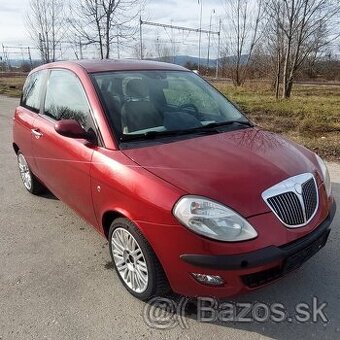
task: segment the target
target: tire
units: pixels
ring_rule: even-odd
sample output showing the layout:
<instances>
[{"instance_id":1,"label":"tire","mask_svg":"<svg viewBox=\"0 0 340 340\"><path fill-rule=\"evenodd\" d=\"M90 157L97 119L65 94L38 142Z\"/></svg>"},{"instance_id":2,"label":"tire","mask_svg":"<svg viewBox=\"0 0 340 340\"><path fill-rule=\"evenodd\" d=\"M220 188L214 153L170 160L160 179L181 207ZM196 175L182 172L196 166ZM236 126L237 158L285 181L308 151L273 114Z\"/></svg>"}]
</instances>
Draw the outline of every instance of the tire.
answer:
<instances>
[{"instance_id":1,"label":"tire","mask_svg":"<svg viewBox=\"0 0 340 340\"><path fill-rule=\"evenodd\" d=\"M145 301L155 296L162 296L167 294L170 290L169 284L163 269L157 257L149 244L137 227L132 222L125 218L118 218L111 223L109 234L109 246L113 264L120 280L128 291L134 296L141 300Z\"/></svg>"},{"instance_id":2,"label":"tire","mask_svg":"<svg viewBox=\"0 0 340 340\"><path fill-rule=\"evenodd\" d=\"M19 151L17 154L17 160L21 179L26 190L30 192L31 194L38 195L44 192L45 192L45 188L34 175L31 171L25 158L23 154Z\"/></svg>"}]
</instances>

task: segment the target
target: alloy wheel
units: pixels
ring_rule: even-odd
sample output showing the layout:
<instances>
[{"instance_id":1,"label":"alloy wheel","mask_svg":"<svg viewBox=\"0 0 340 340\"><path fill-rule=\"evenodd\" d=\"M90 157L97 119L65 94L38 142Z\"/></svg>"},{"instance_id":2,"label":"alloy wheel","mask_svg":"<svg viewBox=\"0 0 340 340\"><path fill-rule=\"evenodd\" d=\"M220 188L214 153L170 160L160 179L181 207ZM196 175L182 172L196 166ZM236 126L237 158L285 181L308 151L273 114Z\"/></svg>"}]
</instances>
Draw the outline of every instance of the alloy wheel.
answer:
<instances>
[{"instance_id":1,"label":"alloy wheel","mask_svg":"<svg viewBox=\"0 0 340 340\"><path fill-rule=\"evenodd\" d=\"M21 178L23 183L26 188L26 189L30 191L32 187L32 178L31 173L29 169L28 165L23 154L19 154L18 157L18 165L20 173Z\"/></svg>"},{"instance_id":2,"label":"alloy wheel","mask_svg":"<svg viewBox=\"0 0 340 340\"><path fill-rule=\"evenodd\" d=\"M118 272L124 282L130 289L136 293L143 293L147 288L149 279L149 275L146 261L142 250L135 238L134 238L130 232L123 228L117 228L112 232L111 243L113 258Z\"/></svg>"}]
</instances>

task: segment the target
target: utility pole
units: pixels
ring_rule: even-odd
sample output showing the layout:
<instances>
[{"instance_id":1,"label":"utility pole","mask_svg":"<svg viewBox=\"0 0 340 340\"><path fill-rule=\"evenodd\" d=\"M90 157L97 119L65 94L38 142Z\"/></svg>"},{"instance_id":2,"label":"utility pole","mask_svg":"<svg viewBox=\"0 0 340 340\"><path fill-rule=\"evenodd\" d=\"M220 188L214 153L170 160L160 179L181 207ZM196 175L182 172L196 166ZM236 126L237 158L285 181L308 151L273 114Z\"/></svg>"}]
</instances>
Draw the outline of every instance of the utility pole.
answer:
<instances>
[{"instance_id":1,"label":"utility pole","mask_svg":"<svg viewBox=\"0 0 340 340\"><path fill-rule=\"evenodd\" d=\"M120 59L120 46L119 35L117 35L117 58Z\"/></svg>"},{"instance_id":2,"label":"utility pole","mask_svg":"<svg viewBox=\"0 0 340 340\"><path fill-rule=\"evenodd\" d=\"M33 64L31 54L30 47L27 47L28 54L30 65L30 70L34 69L33 68Z\"/></svg>"},{"instance_id":3,"label":"utility pole","mask_svg":"<svg viewBox=\"0 0 340 340\"><path fill-rule=\"evenodd\" d=\"M39 47L41 56L41 60L43 64L45 59L44 56L43 42L41 33L39 33Z\"/></svg>"},{"instance_id":4,"label":"utility pole","mask_svg":"<svg viewBox=\"0 0 340 340\"><path fill-rule=\"evenodd\" d=\"M45 39L46 47L46 58L45 62L48 63L50 62L50 53L49 38L47 30L45 33L46 41Z\"/></svg>"},{"instance_id":5,"label":"utility pole","mask_svg":"<svg viewBox=\"0 0 340 340\"><path fill-rule=\"evenodd\" d=\"M24 52L24 48L22 47L20 47L20 51L22 59L22 65L24 63L25 59Z\"/></svg>"},{"instance_id":6,"label":"utility pole","mask_svg":"<svg viewBox=\"0 0 340 340\"><path fill-rule=\"evenodd\" d=\"M60 60L63 60L64 59L62 46L62 42L60 40L59 45L60 55L59 56Z\"/></svg>"},{"instance_id":7,"label":"utility pole","mask_svg":"<svg viewBox=\"0 0 340 340\"><path fill-rule=\"evenodd\" d=\"M5 69L7 69L9 72L11 69L11 65L10 60L8 54L8 53L5 49L5 47L3 43L2 45L3 53L3 57Z\"/></svg>"},{"instance_id":8,"label":"utility pole","mask_svg":"<svg viewBox=\"0 0 340 340\"><path fill-rule=\"evenodd\" d=\"M210 20L209 32L208 37L208 47L207 64L207 68L209 71L210 55L210 49L211 35L212 21L212 17L215 12L215 9L213 9L211 13Z\"/></svg>"},{"instance_id":9,"label":"utility pole","mask_svg":"<svg viewBox=\"0 0 340 340\"><path fill-rule=\"evenodd\" d=\"M201 55L201 47L202 29L202 20L203 4L203 0L198 0L198 4L200 4L200 18L199 35L199 44L198 49L199 49L198 66L198 72L200 71Z\"/></svg>"},{"instance_id":10,"label":"utility pole","mask_svg":"<svg viewBox=\"0 0 340 340\"><path fill-rule=\"evenodd\" d=\"M219 76L219 70L220 58L220 54L221 38L221 34L222 22L220 18L219 23L218 40L218 49L217 53L216 70L216 80Z\"/></svg>"},{"instance_id":11,"label":"utility pole","mask_svg":"<svg viewBox=\"0 0 340 340\"><path fill-rule=\"evenodd\" d=\"M140 57L143 61L143 35L142 28L143 22L141 16L140 17Z\"/></svg>"},{"instance_id":12,"label":"utility pole","mask_svg":"<svg viewBox=\"0 0 340 340\"><path fill-rule=\"evenodd\" d=\"M52 19L51 17L52 23L52 43L51 41L52 47L52 61L55 62L56 60L56 47L55 34L56 36L55 27L55 3L54 0L51 4L52 10ZM61 43L60 45L60 51L61 49ZM49 61L50 63L50 60Z\"/></svg>"},{"instance_id":13,"label":"utility pole","mask_svg":"<svg viewBox=\"0 0 340 340\"><path fill-rule=\"evenodd\" d=\"M80 59L83 59L83 53L82 42L80 38L79 41L79 55Z\"/></svg>"},{"instance_id":14,"label":"utility pole","mask_svg":"<svg viewBox=\"0 0 340 340\"><path fill-rule=\"evenodd\" d=\"M6 54L4 44L2 44L3 56L3 70L6 71Z\"/></svg>"},{"instance_id":15,"label":"utility pole","mask_svg":"<svg viewBox=\"0 0 340 340\"><path fill-rule=\"evenodd\" d=\"M176 48L174 38L173 22L173 20L171 20L171 38L172 48L173 60L173 64L175 64L175 60L176 58L175 56L176 52Z\"/></svg>"}]
</instances>

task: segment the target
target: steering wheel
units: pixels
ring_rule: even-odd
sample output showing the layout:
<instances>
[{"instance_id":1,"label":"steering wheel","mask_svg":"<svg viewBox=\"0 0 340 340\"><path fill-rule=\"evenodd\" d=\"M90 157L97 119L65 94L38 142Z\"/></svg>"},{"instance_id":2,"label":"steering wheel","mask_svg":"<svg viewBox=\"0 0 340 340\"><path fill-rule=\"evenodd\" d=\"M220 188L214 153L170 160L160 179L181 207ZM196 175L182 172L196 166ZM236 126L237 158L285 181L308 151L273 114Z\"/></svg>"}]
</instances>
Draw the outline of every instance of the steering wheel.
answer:
<instances>
[{"instance_id":1,"label":"steering wheel","mask_svg":"<svg viewBox=\"0 0 340 340\"><path fill-rule=\"evenodd\" d=\"M185 103L178 108L181 110L183 110L194 116L198 119L200 120L201 116L201 115L198 109L194 104L190 103Z\"/></svg>"}]
</instances>

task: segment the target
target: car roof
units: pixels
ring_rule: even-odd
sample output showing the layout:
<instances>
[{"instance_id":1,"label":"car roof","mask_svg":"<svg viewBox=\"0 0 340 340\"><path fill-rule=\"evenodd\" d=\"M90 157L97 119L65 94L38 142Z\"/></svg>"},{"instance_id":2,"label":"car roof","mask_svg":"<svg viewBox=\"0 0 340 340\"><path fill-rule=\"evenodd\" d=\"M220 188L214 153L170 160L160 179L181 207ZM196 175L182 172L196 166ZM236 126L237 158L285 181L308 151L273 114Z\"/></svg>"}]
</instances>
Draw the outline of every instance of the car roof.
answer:
<instances>
[{"instance_id":1,"label":"car roof","mask_svg":"<svg viewBox=\"0 0 340 340\"><path fill-rule=\"evenodd\" d=\"M89 73L113 71L136 70L159 70L188 71L187 69L181 66L167 63L163 62L147 60L125 59L107 59L103 60L87 59L82 60L60 61L43 65L38 69L45 68L51 68L62 67L66 68L78 65L85 69Z\"/></svg>"}]
</instances>

